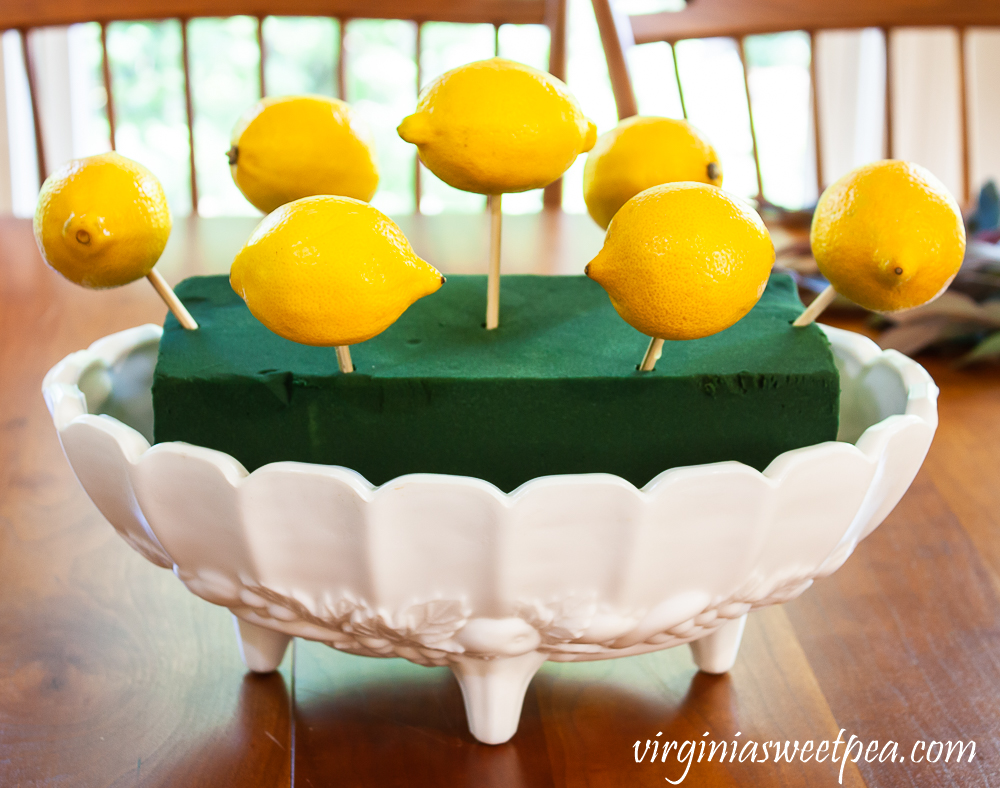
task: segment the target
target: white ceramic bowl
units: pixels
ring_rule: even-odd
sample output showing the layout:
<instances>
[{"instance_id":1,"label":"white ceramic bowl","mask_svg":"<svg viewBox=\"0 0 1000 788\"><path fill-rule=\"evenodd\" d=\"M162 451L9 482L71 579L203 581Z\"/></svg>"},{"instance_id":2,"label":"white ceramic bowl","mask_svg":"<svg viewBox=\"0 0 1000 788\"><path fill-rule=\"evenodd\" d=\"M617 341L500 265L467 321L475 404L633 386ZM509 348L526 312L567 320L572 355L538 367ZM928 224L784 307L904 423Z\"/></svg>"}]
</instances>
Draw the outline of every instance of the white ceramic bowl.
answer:
<instances>
[{"instance_id":1,"label":"white ceramic bowl","mask_svg":"<svg viewBox=\"0 0 1000 788\"><path fill-rule=\"evenodd\" d=\"M347 652L451 667L462 687L471 731L482 742L501 743L515 733L527 684L544 660L573 661L619 657L690 643L700 669L723 673L733 665L748 610L793 599L819 577L834 572L898 502L922 463L937 424L935 383L920 365L857 334L828 328L842 381L840 440L789 451L776 458L763 473L735 461L667 470L641 489L607 473L536 478L508 495L477 478L429 474L403 476L376 488L351 469L291 462L269 464L251 473L225 453L184 443L150 444L152 428L151 382L161 328L150 324L110 336L64 359L46 375L43 392L67 457L86 492L123 538L146 559L173 571L194 594L233 611L245 664L255 672L275 670L292 635L320 641Z\"/></svg>"}]
</instances>

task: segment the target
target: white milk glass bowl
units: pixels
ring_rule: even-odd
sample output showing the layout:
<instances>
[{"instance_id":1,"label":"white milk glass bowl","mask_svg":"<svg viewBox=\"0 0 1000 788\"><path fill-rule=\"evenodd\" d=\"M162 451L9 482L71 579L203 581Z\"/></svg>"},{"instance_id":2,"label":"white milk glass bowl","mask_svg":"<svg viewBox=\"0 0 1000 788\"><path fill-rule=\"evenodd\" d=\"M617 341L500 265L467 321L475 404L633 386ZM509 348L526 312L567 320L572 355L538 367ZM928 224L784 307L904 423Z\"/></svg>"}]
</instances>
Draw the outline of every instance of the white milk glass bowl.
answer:
<instances>
[{"instance_id":1,"label":"white milk glass bowl","mask_svg":"<svg viewBox=\"0 0 1000 788\"><path fill-rule=\"evenodd\" d=\"M128 544L147 559L174 572L193 594L232 611L245 664L252 672L275 670L292 636L320 641L348 653L450 667L461 685L471 732L482 743L506 742L516 731L526 687L544 660L577 661L616 658L690 643L696 663L704 672L723 673L734 664L748 611L792 599L843 563L860 540L881 523L911 484L929 448L937 423L935 383L920 365L855 333L825 327L841 376L840 439L783 453L762 472L735 461L668 469L641 489L608 473L537 477L509 494L480 479L438 474L410 474L376 487L349 468L290 462L271 463L251 473L226 453L179 442L152 445L151 382L162 328L148 324L107 337L57 363L44 379L44 395L68 460L90 498Z\"/></svg>"}]
</instances>

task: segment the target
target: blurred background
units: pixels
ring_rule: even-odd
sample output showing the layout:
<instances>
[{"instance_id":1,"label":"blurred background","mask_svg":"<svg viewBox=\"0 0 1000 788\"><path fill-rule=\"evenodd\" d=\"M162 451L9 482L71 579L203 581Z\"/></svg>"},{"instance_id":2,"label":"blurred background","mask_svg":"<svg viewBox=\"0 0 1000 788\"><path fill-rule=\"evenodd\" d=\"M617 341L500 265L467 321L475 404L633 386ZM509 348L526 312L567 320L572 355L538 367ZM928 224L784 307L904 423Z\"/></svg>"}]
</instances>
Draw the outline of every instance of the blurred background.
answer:
<instances>
[{"instance_id":1,"label":"blurred background","mask_svg":"<svg viewBox=\"0 0 1000 788\"><path fill-rule=\"evenodd\" d=\"M399 139L394 128L413 108L417 99L416 25L411 21L351 19L341 35L336 19L270 16L263 21L267 94L306 93L337 95L337 65L343 41L346 97L366 119L376 139L382 182L372 203L388 214L414 213L415 148ZM175 217L191 213L189 153L179 21L113 22L106 27L118 151L147 165L163 182ZM226 159L232 125L259 97L257 19L250 17L192 19L189 31L199 214L206 216L256 215L232 182ZM769 201L789 209L808 207L817 200L809 75L811 53L806 32L748 37L746 51L763 180ZM957 33L952 29L897 29L893 38L895 156L925 164L961 199L960 117ZM885 43L880 29L819 32L815 52L823 135L823 163L826 183L866 161L881 158L884 150ZM30 36L41 100L39 106L49 171L68 159L110 150L99 24L37 29ZM757 191L741 63L732 39L680 41L676 52L691 121L710 136L723 161L726 189L750 199ZM0 89L0 213L32 216L39 185L30 99L18 31L3 32ZM1000 171L1000 31L969 29L966 47L969 72L971 195ZM568 0L567 82L602 133L618 122L604 55L590 0ZM422 27L420 79L423 86L449 68L494 55L494 26L426 22ZM641 113L682 117L669 45L657 42L631 48L628 56ZM501 25L498 38L500 55L545 69L548 58L549 32L543 25ZM420 213L482 212L485 198L451 189L423 168ZM581 158L566 176L561 206L568 213L584 213ZM542 210L541 191L504 197L505 213L529 213ZM679 0L624 0L618 10L633 13L668 9Z\"/></svg>"}]
</instances>

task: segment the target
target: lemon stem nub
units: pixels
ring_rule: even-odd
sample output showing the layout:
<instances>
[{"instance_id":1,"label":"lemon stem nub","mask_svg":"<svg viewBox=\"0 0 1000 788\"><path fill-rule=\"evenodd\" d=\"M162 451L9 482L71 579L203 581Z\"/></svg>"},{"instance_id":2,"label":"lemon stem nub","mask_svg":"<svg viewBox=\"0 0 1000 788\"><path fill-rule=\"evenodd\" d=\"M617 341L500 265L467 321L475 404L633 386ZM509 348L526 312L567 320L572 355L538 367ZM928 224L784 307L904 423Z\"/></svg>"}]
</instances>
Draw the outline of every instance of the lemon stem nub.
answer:
<instances>
[{"instance_id":1,"label":"lemon stem nub","mask_svg":"<svg viewBox=\"0 0 1000 788\"><path fill-rule=\"evenodd\" d=\"M720 174L720 170L719 166L717 162L710 162L707 166L707 176L710 181L714 181L718 178Z\"/></svg>"},{"instance_id":2,"label":"lemon stem nub","mask_svg":"<svg viewBox=\"0 0 1000 788\"><path fill-rule=\"evenodd\" d=\"M354 368L350 353L349 346L335 346L339 369L343 373L352 373Z\"/></svg>"},{"instance_id":3,"label":"lemon stem nub","mask_svg":"<svg viewBox=\"0 0 1000 788\"><path fill-rule=\"evenodd\" d=\"M639 367L639 371L654 371L657 360L661 357L664 339L653 337L650 341L645 354Z\"/></svg>"},{"instance_id":4,"label":"lemon stem nub","mask_svg":"<svg viewBox=\"0 0 1000 788\"><path fill-rule=\"evenodd\" d=\"M836 292L833 285L828 285L810 304L803 312L793 323L793 327L802 327L807 326L814 322L818 317L832 302L836 296Z\"/></svg>"},{"instance_id":5,"label":"lemon stem nub","mask_svg":"<svg viewBox=\"0 0 1000 788\"><path fill-rule=\"evenodd\" d=\"M499 323L500 262L502 219L501 205L502 194L488 196L490 215L490 252L488 274L486 329L491 330L497 328Z\"/></svg>"},{"instance_id":6,"label":"lemon stem nub","mask_svg":"<svg viewBox=\"0 0 1000 788\"><path fill-rule=\"evenodd\" d=\"M77 231L76 238L78 242L84 245L88 245L91 239L89 233L83 229Z\"/></svg>"},{"instance_id":7,"label":"lemon stem nub","mask_svg":"<svg viewBox=\"0 0 1000 788\"><path fill-rule=\"evenodd\" d=\"M238 158L238 147L234 144L227 152L228 164L232 166L233 165L237 164Z\"/></svg>"},{"instance_id":8,"label":"lemon stem nub","mask_svg":"<svg viewBox=\"0 0 1000 788\"><path fill-rule=\"evenodd\" d=\"M187 309L173 291L169 285L154 268L147 274L147 278L183 328L190 330L198 330L198 325Z\"/></svg>"}]
</instances>

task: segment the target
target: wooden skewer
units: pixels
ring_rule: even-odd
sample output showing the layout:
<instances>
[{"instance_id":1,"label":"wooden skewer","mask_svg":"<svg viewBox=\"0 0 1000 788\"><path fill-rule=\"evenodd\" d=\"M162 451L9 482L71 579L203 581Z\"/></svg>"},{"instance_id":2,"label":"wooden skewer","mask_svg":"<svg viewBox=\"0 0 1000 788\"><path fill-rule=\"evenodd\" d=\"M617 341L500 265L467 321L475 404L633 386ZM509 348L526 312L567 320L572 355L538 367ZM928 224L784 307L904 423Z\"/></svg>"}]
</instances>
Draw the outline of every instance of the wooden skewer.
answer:
<instances>
[{"instance_id":1,"label":"wooden skewer","mask_svg":"<svg viewBox=\"0 0 1000 788\"><path fill-rule=\"evenodd\" d=\"M662 348L664 343L664 339L653 337L651 340L640 365L640 371L651 371L655 369L655 365L662 353Z\"/></svg>"},{"instance_id":2,"label":"wooden skewer","mask_svg":"<svg viewBox=\"0 0 1000 788\"><path fill-rule=\"evenodd\" d=\"M342 373L352 373L354 368L350 353L349 346L336 346L335 349L339 368Z\"/></svg>"},{"instance_id":3,"label":"wooden skewer","mask_svg":"<svg viewBox=\"0 0 1000 788\"><path fill-rule=\"evenodd\" d=\"M183 328L190 330L198 330L198 324L161 275L154 269L147 274L147 278Z\"/></svg>"},{"instance_id":4,"label":"wooden skewer","mask_svg":"<svg viewBox=\"0 0 1000 788\"><path fill-rule=\"evenodd\" d=\"M502 194L488 196L490 215L490 252L488 274L486 329L491 330L497 328L499 323L500 264L502 216L501 208Z\"/></svg>"},{"instance_id":5,"label":"wooden skewer","mask_svg":"<svg viewBox=\"0 0 1000 788\"><path fill-rule=\"evenodd\" d=\"M811 303L793 323L794 327L802 327L807 326L814 322L818 317L832 302L836 296L836 292L833 285L828 285Z\"/></svg>"}]
</instances>

